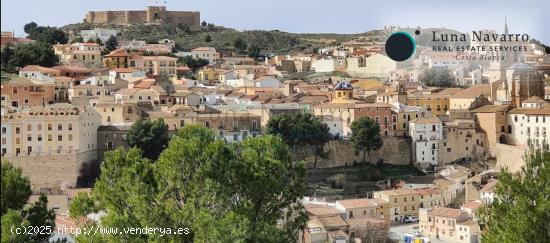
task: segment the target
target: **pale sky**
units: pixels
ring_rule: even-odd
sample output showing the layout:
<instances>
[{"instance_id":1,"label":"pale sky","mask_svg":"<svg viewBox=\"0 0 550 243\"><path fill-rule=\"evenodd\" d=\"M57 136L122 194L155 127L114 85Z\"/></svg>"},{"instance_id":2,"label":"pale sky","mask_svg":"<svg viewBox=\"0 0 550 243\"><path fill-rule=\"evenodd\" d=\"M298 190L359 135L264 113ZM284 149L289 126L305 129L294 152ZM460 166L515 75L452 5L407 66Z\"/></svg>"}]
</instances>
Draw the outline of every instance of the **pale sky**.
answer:
<instances>
[{"instance_id":1,"label":"pale sky","mask_svg":"<svg viewBox=\"0 0 550 243\"><path fill-rule=\"evenodd\" d=\"M340 33L357 33L375 29L381 29L386 25L392 25L427 28L436 27L446 27L464 32L473 30L492 29L502 32L504 27L504 15L508 16L510 33L525 33L550 45L550 31L548 10L550 6L550 0L415 0L384 0L380 1L366 0L192 0L166 0L167 10L192 10L201 12L201 19L215 24L242 30L260 29L265 30L277 30L299 33L317 33L321 32ZM1 31L15 31L16 36L24 36L23 25L33 20L40 25L60 26L81 21L88 10L144 10L147 5L155 5L155 0L1 0Z\"/></svg>"}]
</instances>

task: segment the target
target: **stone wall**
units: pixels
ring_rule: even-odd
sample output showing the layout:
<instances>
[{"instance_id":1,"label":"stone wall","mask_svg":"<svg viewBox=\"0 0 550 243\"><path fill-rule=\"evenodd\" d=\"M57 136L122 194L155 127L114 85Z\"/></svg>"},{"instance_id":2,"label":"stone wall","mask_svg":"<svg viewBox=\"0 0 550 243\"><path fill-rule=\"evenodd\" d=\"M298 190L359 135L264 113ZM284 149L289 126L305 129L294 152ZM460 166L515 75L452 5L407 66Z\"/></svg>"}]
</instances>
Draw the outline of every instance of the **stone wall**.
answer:
<instances>
[{"instance_id":1,"label":"stone wall","mask_svg":"<svg viewBox=\"0 0 550 243\"><path fill-rule=\"evenodd\" d=\"M523 157L527 151L527 148L522 146L518 146L496 143L496 159L497 163L496 166L498 171L502 168L508 168L508 171L515 172L519 171L524 164Z\"/></svg>"},{"instance_id":2,"label":"stone wall","mask_svg":"<svg viewBox=\"0 0 550 243\"><path fill-rule=\"evenodd\" d=\"M384 138L384 145L377 151L371 152L367 158L369 162L374 163L380 159L378 158L383 158L385 164L404 165L410 164L411 160L411 145L409 140L393 138ZM328 151L327 158L318 160L317 165L318 168L329 168L349 165L353 165L354 160L360 162L362 158L361 154L356 155L353 148L352 143L348 140L332 140L325 146L325 151ZM308 166L313 166L313 159L310 155L306 160Z\"/></svg>"},{"instance_id":3,"label":"stone wall","mask_svg":"<svg viewBox=\"0 0 550 243\"><path fill-rule=\"evenodd\" d=\"M84 19L86 23L101 24L133 24L154 23L158 21L175 24L177 23L181 23L195 26L200 24L200 12L196 11L166 11L161 8L150 7L145 11L91 11L87 13Z\"/></svg>"},{"instance_id":4,"label":"stone wall","mask_svg":"<svg viewBox=\"0 0 550 243\"><path fill-rule=\"evenodd\" d=\"M77 154L63 154L59 155L55 154L50 155L22 156L3 157L15 166L21 168L23 175L28 176L30 180L32 189L36 191L42 188L60 188L60 184L63 184L75 186L80 173L80 171L84 164L95 160L97 155L95 150Z\"/></svg>"}]
</instances>

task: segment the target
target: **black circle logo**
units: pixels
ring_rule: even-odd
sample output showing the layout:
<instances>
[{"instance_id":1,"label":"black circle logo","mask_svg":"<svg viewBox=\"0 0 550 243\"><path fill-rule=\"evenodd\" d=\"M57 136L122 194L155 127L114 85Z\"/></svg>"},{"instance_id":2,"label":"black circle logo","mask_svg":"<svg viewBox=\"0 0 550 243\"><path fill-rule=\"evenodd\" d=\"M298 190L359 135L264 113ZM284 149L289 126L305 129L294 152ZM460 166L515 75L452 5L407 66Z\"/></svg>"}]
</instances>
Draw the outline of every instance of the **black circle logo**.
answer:
<instances>
[{"instance_id":1,"label":"black circle logo","mask_svg":"<svg viewBox=\"0 0 550 243\"><path fill-rule=\"evenodd\" d=\"M385 50L387 54L392 60L397 61L402 61L406 60L412 56L414 52L416 47L416 43L413 37L409 34L405 32L396 32L391 35L387 40L385 46Z\"/></svg>"}]
</instances>

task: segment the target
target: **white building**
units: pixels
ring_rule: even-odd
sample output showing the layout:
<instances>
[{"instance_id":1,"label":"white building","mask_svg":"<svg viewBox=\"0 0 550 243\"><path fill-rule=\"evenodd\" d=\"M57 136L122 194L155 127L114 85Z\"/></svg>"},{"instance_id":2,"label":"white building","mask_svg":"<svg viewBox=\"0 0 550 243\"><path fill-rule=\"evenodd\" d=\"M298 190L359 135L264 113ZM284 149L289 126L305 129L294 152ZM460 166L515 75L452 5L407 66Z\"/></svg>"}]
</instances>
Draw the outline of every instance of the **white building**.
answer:
<instances>
[{"instance_id":1,"label":"white building","mask_svg":"<svg viewBox=\"0 0 550 243\"><path fill-rule=\"evenodd\" d=\"M83 39L85 41L92 39L94 40L98 38L101 39L102 42L106 42L110 36L116 36L118 33L118 31L114 29L95 28L91 30L82 30L80 31L80 35Z\"/></svg>"},{"instance_id":2,"label":"white building","mask_svg":"<svg viewBox=\"0 0 550 243\"><path fill-rule=\"evenodd\" d=\"M280 80L270 76L265 76L254 80L254 85L255 87L268 88L279 88L281 83Z\"/></svg>"},{"instance_id":3,"label":"white building","mask_svg":"<svg viewBox=\"0 0 550 243\"><path fill-rule=\"evenodd\" d=\"M522 103L522 107L513 109L508 114L508 128L507 130L510 143L522 146L526 146L531 143L536 147L541 147L543 143L550 144L550 103L543 100L538 97L532 96L534 97L529 98Z\"/></svg>"},{"instance_id":4,"label":"white building","mask_svg":"<svg viewBox=\"0 0 550 243\"><path fill-rule=\"evenodd\" d=\"M481 190L480 188L480 198L483 204L491 204L494 200L495 196L494 189L498 182L499 181L495 179L491 179Z\"/></svg>"},{"instance_id":5,"label":"white building","mask_svg":"<svg viewBox=\"0 0 550 243\"><path fill-rule=\"evenodd\" d=\"M315 70L316 73L327 72L331 72L335 71L336 67L337 67L337 63L335 59L318 59L313 62L313 66Z\"/></svg>"},{"instance_id":6,"label":"white building","mask_svg":"<svg viewBox=\"0 0 550 243\"><path fill-rule=\"evenodd\" d=\"M415 120L410 123L410 135L412 139L413 153L413 158L416 163L422 164L427 163L431 165L439 165L439 157L438 153L439 149L439 143L442 139L442 123L440 119L436 117L431 117L429 118L419 118Z\"/></svg>"},{"instance_id":7,"label":"white building","mask_svg":"<svg viewBox=\"0 0 550 243\"><path fill-rule=\"evenodd\" d=\"M219 54L214 47L201 47L191 50L191 56L194 58L199 58L203 59L208 60L210 64L214 64L216 59L220 58L220 56Z\"/></svg>"},{"instance_id":8,"label":"white building","mask_svg":"<svg viewBox=\"0 0 550 243\"><path fill-rule=\"evenodd\" d=\"M376 54L369 57L363 59L362 57L353 57L347 58L347 73L353 76L358 77L368 77L389 78L391 73L397 69L397 62L384 55L380 54Z\"/></svg>"}]
</instances>

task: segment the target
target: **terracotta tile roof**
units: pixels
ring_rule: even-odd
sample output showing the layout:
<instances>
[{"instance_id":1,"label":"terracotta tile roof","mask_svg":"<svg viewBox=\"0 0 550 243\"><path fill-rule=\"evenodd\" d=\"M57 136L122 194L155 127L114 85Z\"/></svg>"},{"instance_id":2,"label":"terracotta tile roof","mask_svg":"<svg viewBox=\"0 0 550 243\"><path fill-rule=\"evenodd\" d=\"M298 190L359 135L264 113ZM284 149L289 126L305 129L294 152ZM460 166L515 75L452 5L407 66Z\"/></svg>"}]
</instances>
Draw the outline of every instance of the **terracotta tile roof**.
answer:
<instances>
[{"instance_id":1,"label":"terracotta tile roof","mask_svg":"<svg viewBox=\"0 0 550 243\"><path fill-rule=\"evenodd\" d=\"M123 49L117 49L112 51L108 54L103 57L130 57L130 55Z\"/></svg>"},{"instance_id":2,"label":"terracotta tile roof","mask_svg":"<svg viewBox=\"0 0 550 243\"><path fill-rule=\"evenodd\" d=\"M545 104L543 107L539 108L517 108L513 109L508 113L513 114L517 114L536 115L550 115L550 106L549 104Z\"/></svg>"},{"instance_id":3,"label":"terracotta tile roof","mask_svg":"<svg viewBox=\"0 0 550 243\"><path fill-rule=\"evenodd\" d=\"M477 201L471 201L466 203L465 203L460 207L462 208L466 208L474 210L474 211L480 208L482 204L481 202Z\"/></svg>"},{"instance_id":4,"label":"terracotta tile roof","mask_svg":"<svg viewBox=\"0 0 550 243\"><path fill-rule=\"evenodd\" d=\"M333 207L322 205L308 204L304 206L306 211L310 216L335 216L340 214L341 212L335 208Z\"/></svg>"},{"instance_id":5,"label":"terracotta tile roof","mask_svg":"<svg viewBox=\"0 0 550 243\"><path fill-rule=\"evenodd\" d=\"M445 89L435 94L442 95L453 95L463 90L462 88L449 88Z\"/></svg>"},{"instance_id":6,"label":"terracotta tile roof","mask_svg":"<svg viewBox=\"0 0 550 243\"><path fill-rule=\"evenodd\" d=\"M504 105L487 105L483 106L473 110L472 112L477 113L491 113L500 112L504 111L504 112L508 110L508 106Z\"/></svg>"},{"instance_id":7,"label":"terracotta tile roof","mask_svg":"<svg viewBox=\"0 0 550 243\"><path fill-rule=\"evenodd\" d=\"M412 121L412 123L422 124L429 123L441 123L441 120L437 117L430 117L428 118L424 117L420 117L422 118L418 118Z\"/></svg>"},{"instance_id":8,"label":"terracotta tile roof","mask_svg":"<svg viewBox=\"0 0 550 243\"><path fill-rule=\"evenodd\" d=\"M451 97L452 98L475 98L482 94L486 97L490 97L491 95L491 85L489 84L479 84L467 88L458 92L454 93Z\"/></svg>"},{"instance_id":9,"label":"terracotta tile roof","mask_svg":"<svg viewBox=\"0 0 550 243\"><path fill-rule=\"evenodd\" d=\"M494 180L490 180L481 190L480 188L480 192L493 192L494 187L498 184L498 180L492 179Z\"/></svg>"},{"instance_id":10,"label":"terracotta tile roof","mask_svg":"<svg viewBox=\"0 0 550 243\"><path fill-rule=\"evenodd\" d=\"M20 71L39 72L50 73L52 72L59 73L59 71L55 69L44 67L37 65L28 65L23 68L18 71Z\"/></svg>"},{"instance_id":11,"label":"terracotta tile roof","mask_svg":"<svg viewBox=\"0 0 550 243\"><path fill-rule=\"evenodd\" d=\"M544 100L537 96L532 96L522 102L523 103L538 103L536 104L544 103L548 103L548 102Z\"/></svg>"},{"instance_id":12,"label":"terracotta tile roof","mask_svg":"<svg viewBox=\"0 0 550 243\"><path fill-rule=\"evenodd\" d=\"M437 208L433 208L430 212L429 210L428 215L432 216L441 217L451 218L455 218L459 217L462 213L463 212L459 209L448 208L436 207Z\"/></svg>"},{"instance_id":13,"label":"terracotta tile roof","mask_svg":"<svg viewBox=\"0 0 550 243\"><path fill-rule=\"evenodd\" d=\"M137 71L136 69L130 68L117 68L109 70L115 72L120 73L131 73Z\"/></svg>"},{"instance_id":14,"label":"terracotta tile roof","mask_svg":"<svg viewBox=\"0 0 550 243\"><path fill-rule=\"evenodd\" d=\"M353 199L341 200L335 201L344 207L348 209L357 208L374 207L378 205L373 201L370 199L365 198L362 198L358 199Z\"/></svg>"},{"instance_id":15,"label":"terracotta tile roof","mask_svg":"<svg viewBox=\"0 0 550 243\"><path fill-rule=\"evenodd\" d=\"M457 222L457 224L461 225L470 226L474 226L478 225L478 222L471 220L466 220L468 221L461 222Z\"/></svg>"},{"instance_id":16,"label":"terracotta tile roof","mask_svg":"<svg viewBox=\"0 0 550 243\"><path fill-rule=\"evenodd\" d=\"M317 219L326 227L339 227L348 226L348 224L343 220L341 216L333 216L329 217L321 217Z\"/></svg>"}]
</instances>

